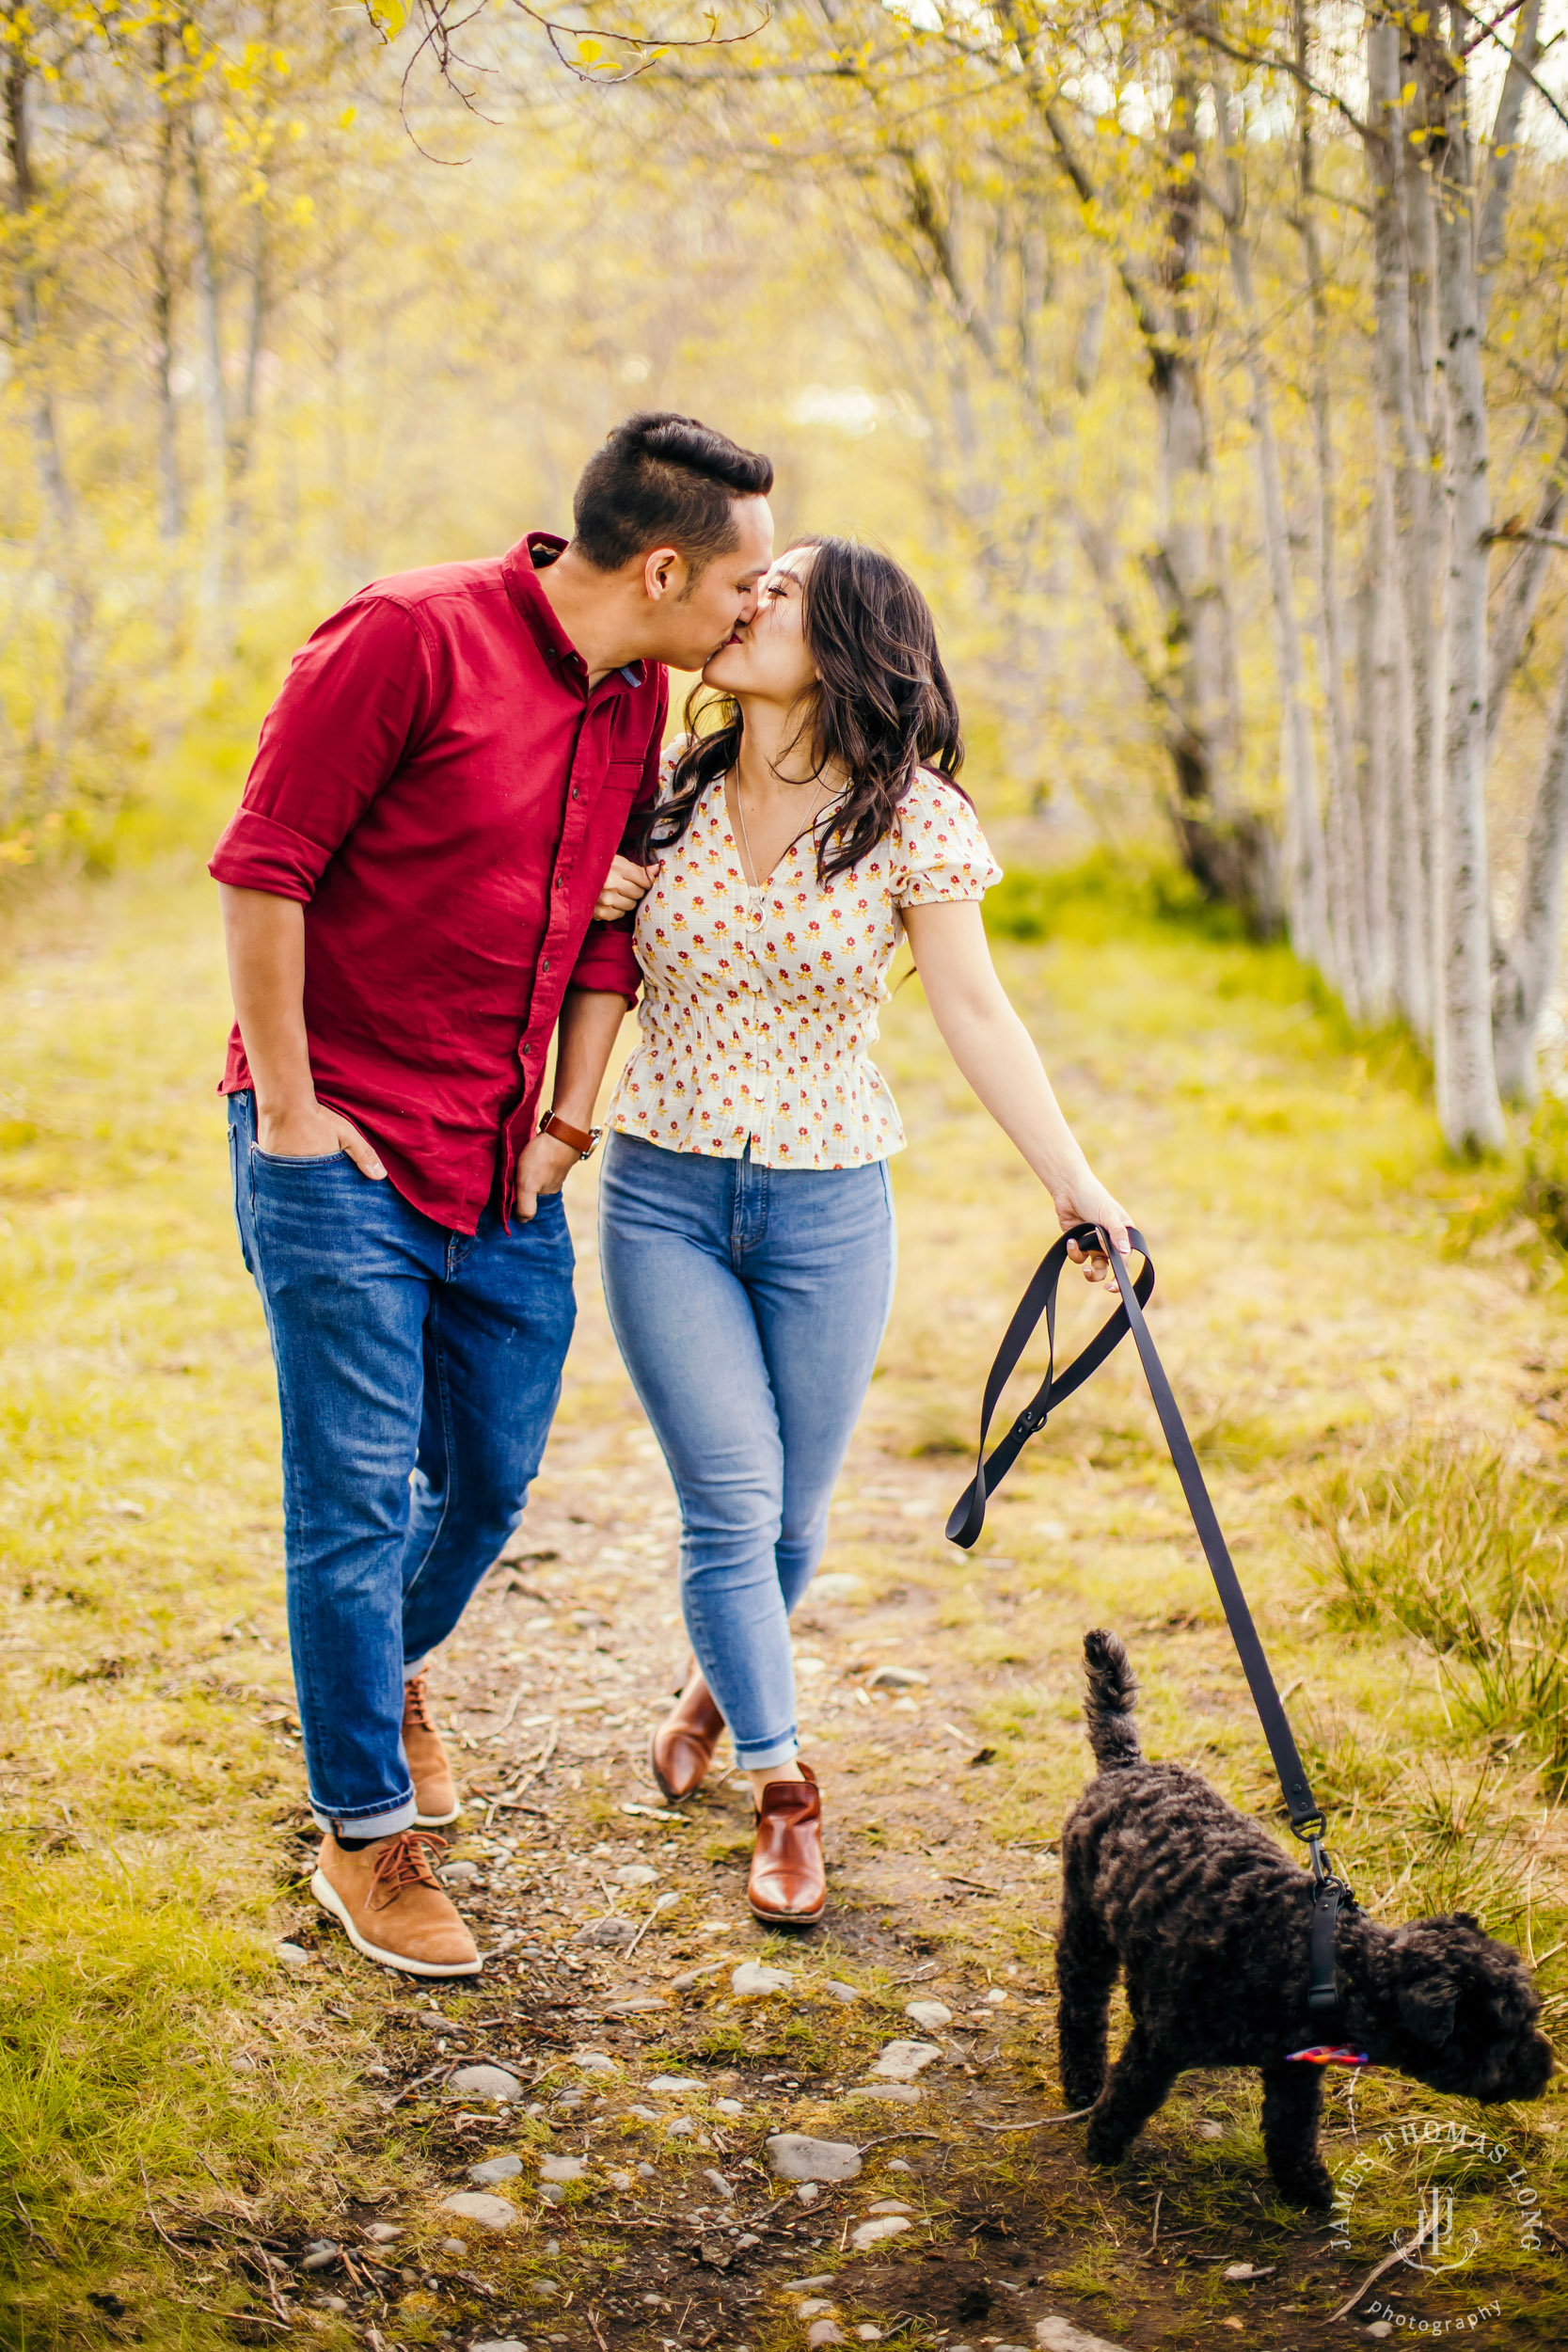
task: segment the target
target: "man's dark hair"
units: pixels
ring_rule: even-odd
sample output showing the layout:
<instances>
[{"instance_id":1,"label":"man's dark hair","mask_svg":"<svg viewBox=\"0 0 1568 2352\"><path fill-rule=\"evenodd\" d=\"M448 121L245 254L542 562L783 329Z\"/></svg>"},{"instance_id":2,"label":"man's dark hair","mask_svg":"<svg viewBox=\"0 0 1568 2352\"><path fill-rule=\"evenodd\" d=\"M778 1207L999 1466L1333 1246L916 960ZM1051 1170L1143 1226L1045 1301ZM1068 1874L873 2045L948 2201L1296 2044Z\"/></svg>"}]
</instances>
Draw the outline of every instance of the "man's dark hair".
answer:
<instances>
[{"instance_id":1,"label":"man's dark hair","mask_svg":"<svg viewBox=\"0 0 1568 2352\"><path fill-rule=\"evenodd\" d=\"M618 424L583 470L574 496L575 542L582 554L600 570L614 571L641 553L663 544L676 548L697 572L713 557L736 547L739 535L732 509L736 499L768 494L773 484L773 468L768 456L747 450L696 420L668 412L640 412Z\"/></svg>"}]
</instances>

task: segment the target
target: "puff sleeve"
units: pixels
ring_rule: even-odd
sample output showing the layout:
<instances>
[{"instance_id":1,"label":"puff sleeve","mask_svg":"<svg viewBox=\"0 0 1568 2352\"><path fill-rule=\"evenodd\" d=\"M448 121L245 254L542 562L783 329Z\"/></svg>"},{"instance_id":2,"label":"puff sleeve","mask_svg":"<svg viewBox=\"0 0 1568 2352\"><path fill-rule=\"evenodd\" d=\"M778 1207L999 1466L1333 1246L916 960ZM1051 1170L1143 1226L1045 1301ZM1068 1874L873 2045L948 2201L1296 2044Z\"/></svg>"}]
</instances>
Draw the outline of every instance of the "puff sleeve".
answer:
<instances>
[{"instance_id":1,"label":"puff sleeve","mask_svg":"<svg viewBox=\"0 0 1568 2352\"><path fill-rule=\"evenodd\" d=\"M892 895L897 907L979 900L1001 878L1002 870L990 850L973 805L954 783L922 770L899 806L895 830L895 857L891 877Z\"/></svg>"}]
</instances>

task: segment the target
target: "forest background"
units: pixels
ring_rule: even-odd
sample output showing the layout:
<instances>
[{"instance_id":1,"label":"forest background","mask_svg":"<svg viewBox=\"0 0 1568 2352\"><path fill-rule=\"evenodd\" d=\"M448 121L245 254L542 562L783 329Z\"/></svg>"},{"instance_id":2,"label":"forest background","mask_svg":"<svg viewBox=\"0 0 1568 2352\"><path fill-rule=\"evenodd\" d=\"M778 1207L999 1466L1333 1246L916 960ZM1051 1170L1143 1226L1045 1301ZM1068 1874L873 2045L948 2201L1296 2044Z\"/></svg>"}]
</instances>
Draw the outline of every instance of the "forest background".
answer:
<instances>
[{"instance_id":1,"label":"forest background","mask_svg":"<svg viewBox=\"0 0 1568 2352\"><path fill-rule=\"evenodd\" d=\"M1167 820L1196 882L1265 933L1282 925L1358 1018L1402 1017L1433 1052L1443 1132L1462 1151L1503 1142L1503 1097L1531 1098L1556 972L1568 811L1568 678L1559 549L1567 469L1563 135L1551 6L1518 0L1496 13L1240 5L893 9L844 0L659 18L590 7L569 28L521 6L228 7L6 5L5 398L0 405L0 859L111 858L130 810L169 802L170 750L195 713L254 702L311 622L366 578L562 521L583 453L629 405L689 407L776 454L782 525L867 532L913 564L931 594L963 688L987 812L1047 811L1125 842Z\"/></svg>"}]
</instances>

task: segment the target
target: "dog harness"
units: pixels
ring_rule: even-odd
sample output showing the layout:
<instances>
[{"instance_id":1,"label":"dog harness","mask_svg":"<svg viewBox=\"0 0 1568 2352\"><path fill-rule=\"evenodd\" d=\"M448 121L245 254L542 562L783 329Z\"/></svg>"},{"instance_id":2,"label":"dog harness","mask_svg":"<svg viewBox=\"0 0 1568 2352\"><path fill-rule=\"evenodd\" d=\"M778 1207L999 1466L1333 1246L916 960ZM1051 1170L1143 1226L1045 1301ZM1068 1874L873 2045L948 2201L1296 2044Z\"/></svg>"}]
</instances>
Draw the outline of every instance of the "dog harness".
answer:
<instances>
[{"instance_id":1,"label":"dog harness","mask_svg":"<svg viewBox=\"0 0 1568 2352\"><path fill-rule=\"evenodd\" d=\"M985 1384L975 1474L947 1519L946 1538L967 1550L983 1529L987 1502L1033 1434L1043 1428L1053 1409L1085 1382L1131 1330L1180 1483L1210 1567L1276 1771L1292 1833L1308 1845L1314 1889L1307 2023L1330 2035L1343 2028L1334 1946L1339 1908L1356 1908L1350 1886L1334 1873L1323 1843L1328 1823L1315 1798L1196 1455L1142 1310L1155 1288L1154 1267L1142 1234L1130 1227L1131 1247L1144 1261L1134 1283L1123 1257L1100 1229L1084 1223L1063 1234L1043 1258L1007 1327ZM1059 1376L1055 1368L1055 1310L1058 1286L1073 1246L1107 1256L1120 1295L1120 1306ZM988 1458L986 1441L1000 1395L1043 1316L1049 1358L1044 1380ZM1369 2058L1338 2042L1312 2042L1288 2054L1292 2061L1363 2066Z\"/></svg>"}]
</instances>

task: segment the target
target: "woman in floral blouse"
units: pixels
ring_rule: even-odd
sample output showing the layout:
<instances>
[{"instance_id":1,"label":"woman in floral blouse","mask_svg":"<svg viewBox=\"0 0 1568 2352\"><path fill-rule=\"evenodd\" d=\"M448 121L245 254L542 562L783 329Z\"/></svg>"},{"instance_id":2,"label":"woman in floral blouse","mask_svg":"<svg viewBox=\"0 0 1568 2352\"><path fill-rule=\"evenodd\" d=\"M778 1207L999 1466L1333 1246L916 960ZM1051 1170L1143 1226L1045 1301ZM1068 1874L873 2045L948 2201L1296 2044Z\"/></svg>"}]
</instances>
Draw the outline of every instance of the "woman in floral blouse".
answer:
<instances>
[{"instance_id":1,"label":"woman in floral blouse","mask_svg":"<svg viewBox=\"0 0 1568 2352\"><path fill-rule=\"evenodd\" d=\"M924 597L898 565L868 548L828 538L800 543L768 574L755 616L704 669L715 695L670 762L643 868L618 860L601 914L637 906L641 1034L612 1103L599 1215L605 1291L621 1352L672 1470L682 1512L681 1600L695 1656L675 1710L652 1736L653 1771L673 1803L695 1791L726 1723L758 1812L748 1899L765 1922L811 1923L825 1906L818 1788L798 1754L789 1620L820 1559L835 1477L867 1388L891 1301L896 1252L887 1159L905 1141L890 1090L868 1057L896 946L907 934L934 1017L963 1075L1044 1184L1062 1225L1091 1221L1126 1248L1127 1216L1088 1167L990 961L978 901L999 875L969 800L954 781L962 757L958 718Z\"/></svg>"}]
</instances>

